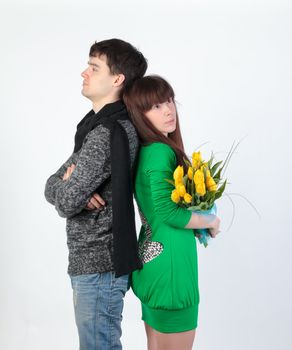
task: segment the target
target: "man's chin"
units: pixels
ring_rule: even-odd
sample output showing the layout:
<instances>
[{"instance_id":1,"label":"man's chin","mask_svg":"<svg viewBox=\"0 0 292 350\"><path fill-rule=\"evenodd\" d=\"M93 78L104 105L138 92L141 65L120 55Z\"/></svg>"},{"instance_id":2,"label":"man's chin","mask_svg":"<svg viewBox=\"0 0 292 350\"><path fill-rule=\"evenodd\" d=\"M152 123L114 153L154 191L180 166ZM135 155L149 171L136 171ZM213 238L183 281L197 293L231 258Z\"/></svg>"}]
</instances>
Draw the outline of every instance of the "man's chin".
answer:
<instances>
[{"instance_id":1,"label":"man's chin","mask_svg":"<svg viewBox=\"0 0 292 350\"><path fill-rule=\"evenodd\" d=\"M81 94L85 97L89 98L89 96L87 92L86 92L84 88L81 90Z\"/></svg>"}]
</instances>

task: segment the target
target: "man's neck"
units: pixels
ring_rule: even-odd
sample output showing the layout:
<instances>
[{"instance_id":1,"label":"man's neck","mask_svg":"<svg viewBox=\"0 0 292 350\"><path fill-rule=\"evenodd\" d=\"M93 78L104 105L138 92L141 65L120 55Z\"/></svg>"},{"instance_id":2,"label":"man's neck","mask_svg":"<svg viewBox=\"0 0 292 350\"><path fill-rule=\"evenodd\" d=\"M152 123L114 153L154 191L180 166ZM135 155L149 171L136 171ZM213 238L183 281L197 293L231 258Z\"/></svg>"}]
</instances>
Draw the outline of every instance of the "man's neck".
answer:
<instances>
[{"instance_id":1,"label":"man's neck","mask_svg":"<svg viewBox=\"0 0 292 350\"><path fill-rule=\"evenodd\" d=\"M99 101L93 102L92 108L95 113L98 113L106 104L113 103L119 100L119 98L117 97L114 98L106 99Z\"/></svg>"}]
</instances>

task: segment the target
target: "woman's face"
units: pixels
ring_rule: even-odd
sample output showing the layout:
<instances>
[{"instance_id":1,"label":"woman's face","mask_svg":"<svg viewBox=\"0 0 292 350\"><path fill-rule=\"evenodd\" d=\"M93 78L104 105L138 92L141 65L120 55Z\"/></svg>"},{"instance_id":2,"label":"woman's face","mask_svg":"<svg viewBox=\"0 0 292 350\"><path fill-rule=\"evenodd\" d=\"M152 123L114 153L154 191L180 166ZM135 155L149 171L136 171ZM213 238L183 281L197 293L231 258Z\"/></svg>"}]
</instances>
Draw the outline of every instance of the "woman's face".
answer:
<instances>
[{"instance_id":1,"label":"woman's face","mask_svg":"<svg viewBox=\"0 0 292 350\"><path fill-rule=\"evenodd\" d=\"M173 132L176 128L176 108L174 102L172 98L169 98L168 100L162 103L157 104L153 105L151 109L145 113L145 115L149 120L155 128L167 137L169 133Z\"/></svg>"}]
</instances>

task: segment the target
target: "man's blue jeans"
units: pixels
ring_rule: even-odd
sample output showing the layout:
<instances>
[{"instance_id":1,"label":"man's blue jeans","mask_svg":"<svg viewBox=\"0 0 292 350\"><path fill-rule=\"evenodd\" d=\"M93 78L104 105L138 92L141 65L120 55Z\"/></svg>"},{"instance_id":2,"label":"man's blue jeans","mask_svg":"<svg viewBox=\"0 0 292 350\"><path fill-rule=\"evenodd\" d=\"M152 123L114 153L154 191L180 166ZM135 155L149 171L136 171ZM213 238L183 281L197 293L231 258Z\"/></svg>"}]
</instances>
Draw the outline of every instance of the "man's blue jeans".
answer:
<instances>
[{"instance_id":1,"label":"man's blue jeans","mask_svg":"<svg viewBox=\"0 0 292 350\"><path fill-rule=\"evenodd\" d=\"M118 350L122 349L120 340L121 334L121 325L123 305L123 299L127 290L129 289L129 274L116 278L113 272L107 272L105 273L100 273L74 276L70 276L73 290L73 294L75 317L79 335L80 346L80 350Z\"/></svg>"}]
</instances>

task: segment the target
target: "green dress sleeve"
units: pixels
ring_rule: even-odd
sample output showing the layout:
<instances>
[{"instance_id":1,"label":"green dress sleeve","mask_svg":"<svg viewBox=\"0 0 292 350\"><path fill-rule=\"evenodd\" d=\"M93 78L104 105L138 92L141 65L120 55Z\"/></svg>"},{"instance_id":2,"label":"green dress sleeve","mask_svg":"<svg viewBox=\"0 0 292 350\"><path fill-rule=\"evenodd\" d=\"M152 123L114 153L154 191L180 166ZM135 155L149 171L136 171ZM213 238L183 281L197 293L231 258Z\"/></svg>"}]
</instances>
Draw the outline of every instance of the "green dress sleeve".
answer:
<instances>
[{"instance_id":1,"label":"green dress sleeve","mask_svg":"<svg viewBox=\"0 0 292 350\"><path fill-rule=\"evenodd\" d=\"M148 147L150 147L146 167L146 173L149 178L151 195L155 213L159 216L164 223L177 228L184 228L188 223L192 215L191 211L180 207L171 200L171 193L174 188L171 184L164 180L166 179L173 180L173 173L176 167L176 155L170 146L162 143L154 143Z\"/></svg>"}]
</instances>

